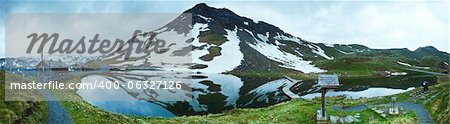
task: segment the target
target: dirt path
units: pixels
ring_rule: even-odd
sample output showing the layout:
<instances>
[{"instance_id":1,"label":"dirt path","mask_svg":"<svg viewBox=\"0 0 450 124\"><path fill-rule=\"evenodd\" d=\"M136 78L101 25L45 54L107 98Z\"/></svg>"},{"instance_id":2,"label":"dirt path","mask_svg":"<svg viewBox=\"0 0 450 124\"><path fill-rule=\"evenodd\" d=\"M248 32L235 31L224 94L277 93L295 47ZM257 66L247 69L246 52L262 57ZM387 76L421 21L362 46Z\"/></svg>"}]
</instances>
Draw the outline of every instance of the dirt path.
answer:
<instances>
[{"instance_id":1,"label":"dirt path","mask_svg":"<svg viewBox=\"0 0 450 124\"><path fill-rule=\"evenodd\" d=\"M56 97L52 96L54 95L49 92L51 91L45 90L41 90L41 93L45 96L47 103L48 107L48 113L47 124L70 124L72 123L68 114L66 110L62 107L60 102L58 101Z\"/></svg>"}]
</instances>

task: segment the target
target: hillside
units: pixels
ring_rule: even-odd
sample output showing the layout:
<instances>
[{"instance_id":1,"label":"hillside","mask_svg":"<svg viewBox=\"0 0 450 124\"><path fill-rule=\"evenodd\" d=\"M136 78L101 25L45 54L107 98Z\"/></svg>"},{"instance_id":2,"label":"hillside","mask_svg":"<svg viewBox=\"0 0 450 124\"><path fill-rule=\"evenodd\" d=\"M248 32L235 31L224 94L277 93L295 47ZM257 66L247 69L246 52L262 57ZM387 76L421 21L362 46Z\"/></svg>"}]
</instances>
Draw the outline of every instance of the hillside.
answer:
<instances>
[{"instance_id":1,"label":"hillside","mask_svg":"<svg viewBox=\"0 0 450 124\"><path fill-rule=\"evenodd\" d=\"M47 111L47 106L46 102L42 101L5 101L5 75L6 75L10 76L7 78L14 78L18 81L23 80L17 76L10 74L5 74L5 72L4 71L0 71L0 116L0 123L46 123ZM19 97L23 97L27 94L22 94L22 92L17 93L19 94L15 94Z\"/></svg>"},{"instance_id":2,"label":"hillside","mask_svg":"<svg viewBox=\"0 0 450 124\"><path fill-rule=\"evenodd\" d=\"M448 68L449 54L438 50L431 46L422 47L412 51L404 48L388 49L372 49L363 45L353 44L334 44L314 43L292 35L273 25L262 21L258 21L245 17L240 16L228 9L211 7L202 3L182 12L192 14L192 23L187 23L183 25L186 20L185 15L181 15L165 26L156 30L140 33L137 37L133 37L132 41L144 42L142 39L154 38L156 40L163 40L164 36L174 31L183 34L187 33L186 28L191 26L193 29L191 33L193 37L189 40L190 44L183 43L184 47L178 47L169 51L169 54L179 56L192 56L192 61L184 64L191 65L190 70L207 73L218 73L231 72L235 73L246 72L261 72L266 71L288 73L305 73L340 72L339 63L347 63L351 60L352 66L358 66L366 64L365 61L372 60L380 60L374 65L392 65L381 68L375 66L367 71L396 71L400 68L405 68L398 64L398 62L405 63L419 67L428 67L433 71L445 72ZM151 56L145 53L141 53L125 60L122 54L110 55L106 56L101 59L103 63L113 67L123 67L148 66L157 67L161 64L149 62ZM180 54L180 51L189 52L191 54ZM346 69L354 69L356 68L350 67ZM227 65L222 63L226 61ZM327 64L336 65L331 66Z\"/></svg>"},{"instance_id":3,"label":"hillside","mask_svg":"<svg viewBox=\"0 0 450 124\"><path fill-rule=\"evenodd\" d=\"M84 57L78 56L65 58L57 56L45 57L63 62L68 66L76 64L91 68L163 68L169 65L179 68L188 68L194 72L213 73L244 73L265 72L269 71L275 73L338 73L348 71L367 71L362 74L370 74L388 71L404 71L404 68L421 67L429 71L448 72L450 54L439 50L432 46L424 46L412 51L405 48L379 49L374 49L358 44L338 44L316 43L305 40L298 36L294 36L274 25L264 22L241 16L226 8L216 8L200 3L185 11L175 19L159 29L141 32L127 41L125 45L112 54L105 55L99 58L95 57ZM125 53L120 51L128 47L133 50L140 49L137 45L129 45L133 43L139 43L158 42L165 41L168 47L155 52L159 52L163 55L146 53ZM40 61L36 58L9 58L0 60L1 67L27 67ZM165 39L178 36L179 41L170 41ZM179 61L160 61L175 59ZM190 14L192 20L185 17ZM367 63L372 60L377 61Z\"/></svg>"}]
</instances>

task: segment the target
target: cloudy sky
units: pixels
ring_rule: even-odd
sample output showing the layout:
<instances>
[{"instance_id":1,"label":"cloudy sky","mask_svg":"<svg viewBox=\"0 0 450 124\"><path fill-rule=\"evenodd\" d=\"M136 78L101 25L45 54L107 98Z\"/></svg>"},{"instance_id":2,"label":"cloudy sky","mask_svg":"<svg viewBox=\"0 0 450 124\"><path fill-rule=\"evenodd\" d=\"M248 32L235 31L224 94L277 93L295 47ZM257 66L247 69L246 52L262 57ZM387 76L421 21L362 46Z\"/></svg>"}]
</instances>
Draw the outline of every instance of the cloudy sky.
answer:
<instances>
[{"instance_id":1,"label":"cloudy sky","mask_svg":"<svg viewBox=\"0 0 450 124\"><path fill-rule=\"evenodd\" d=\"M283 30L294 35L313 42L320 42L334 44L362 44L374 48L407 48L414 51L418 47L431 45L443 51L450 52L449 40L448 36L449 32L449 11L448 9L449 3L445 1L386 2L343 2L339 1L327 2L309 2L305 1L289 2L237 2L207 1L207 5L219 8L228 8L238 14L260 21L264 21L279 27ZM75 2L44 2L22 1L18 2L10 1L4 1L0 2L0 56L4 56L5 44L5 18L7 14L16 13L180 13L192 7L199 2L188 1L178 2L156 2L152 1L140 2L119 1L113 2L101 1Z\"/></svg>"}]
</instances>

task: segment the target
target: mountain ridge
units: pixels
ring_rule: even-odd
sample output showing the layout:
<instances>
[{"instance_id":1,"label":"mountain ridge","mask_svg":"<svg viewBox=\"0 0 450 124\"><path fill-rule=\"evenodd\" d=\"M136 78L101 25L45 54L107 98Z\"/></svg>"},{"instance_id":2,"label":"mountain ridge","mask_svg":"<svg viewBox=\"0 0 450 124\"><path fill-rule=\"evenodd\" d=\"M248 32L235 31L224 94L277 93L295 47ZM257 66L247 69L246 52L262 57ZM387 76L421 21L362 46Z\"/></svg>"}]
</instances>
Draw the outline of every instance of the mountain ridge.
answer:
<instances>
[{"instance_id":1,"label":"mountain ridge","mask_svg":"<svg viewBox=\"0 0 450 124\"><path fill-rule=\"evenodd\" d=\"M359 63L359 59L345 59L348 58L369 58L378 57L390 59L390 63L380 62L384 64L396 64L400 61L419 66L428 66L444 70L448 70L449 57L450 55L431 46L420 47L413 51L403 48L381 49L372 49L366 46L358 44L336 44L318 43L310 42L299 37L294 36L274 25L261 21L256 22L252 19L238 15L229 9L210 7L204 3L200 3L185 11L178 17L161 28L151 31L141 33L137 36L132 38L132 42L145 42L145 39L154 38L160 40L170 32L175 32L178 34L186 34L191 31L192 37L184 41L183 44L188 45L170 50L168 54L178 56L191 56L192 61L184 63L175 63L179 65L189 65L189 69L194 72L213 73L242 72L268 72L266 71L293 73L322 73L335 69L327 66L327 63L342 61L353 60ZM151 62L151 56L147 53L136 54L134 58L127 59L123 58L124 54L111 55L107 55L100 58L100 60L92 61L87 63L88 67L104 67L105 64L113 68L131 68L136 66L153 67L159 67L168 64ZM187 14L191 14L192 20L186 19ZM188 50L191 54L186 54Z\"/></svg>"}]
</instances>

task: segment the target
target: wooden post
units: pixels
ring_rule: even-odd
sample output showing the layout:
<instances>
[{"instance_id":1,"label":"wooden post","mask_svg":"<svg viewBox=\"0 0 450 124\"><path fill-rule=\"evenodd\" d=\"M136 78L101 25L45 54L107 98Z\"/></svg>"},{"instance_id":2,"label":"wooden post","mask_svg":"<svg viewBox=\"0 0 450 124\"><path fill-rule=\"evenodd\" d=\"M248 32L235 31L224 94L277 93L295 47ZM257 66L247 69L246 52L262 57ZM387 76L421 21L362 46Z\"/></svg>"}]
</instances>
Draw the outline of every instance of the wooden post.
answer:
<instances>
[{"instance_id":1,"label":"wooden post","mask_svg":"<svg viewBox=\"0 0 450 124\"><path fill-rule=\"evenodd\" d=\"M327 89L325 88L321 88L321 95L322 99L321 112L322 117L325 117L325 96Z\"/></svg>"},{"instance_id":2,"label":"wooden post","mask_svg":"<svg viewBox=\"0 0 450 124\"><path fill-rule=\"evenodd\" d=\"M317 120L321 120L322 121L327 120L325 109L326 99L325 101L325 96L328 89L332 89L337 87L339 86L339 82L338 77L337 75L329 75L319 74L318 79L318 85L320 86L322 102L320 113L318 111L317 116Z\"/></svg>"}]
</instances>

